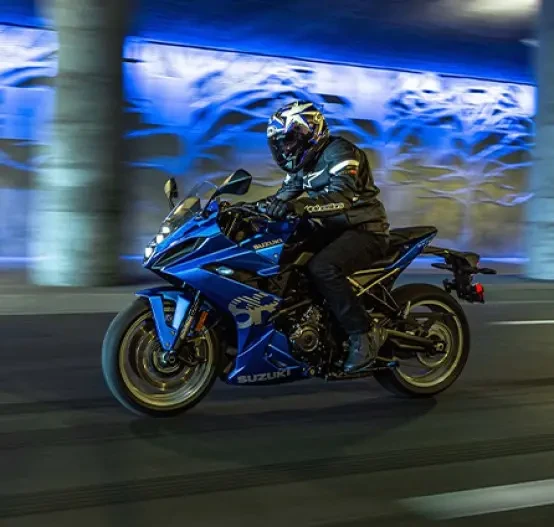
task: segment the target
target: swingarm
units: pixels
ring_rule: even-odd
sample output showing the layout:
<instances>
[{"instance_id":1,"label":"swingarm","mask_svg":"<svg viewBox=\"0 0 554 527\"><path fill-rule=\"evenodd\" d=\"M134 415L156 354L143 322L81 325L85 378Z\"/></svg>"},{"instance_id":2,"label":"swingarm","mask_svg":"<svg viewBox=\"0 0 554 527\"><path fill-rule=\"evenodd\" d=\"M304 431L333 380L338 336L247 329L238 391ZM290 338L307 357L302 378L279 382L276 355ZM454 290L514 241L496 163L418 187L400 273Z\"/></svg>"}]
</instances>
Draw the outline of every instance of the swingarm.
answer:
<instances>
[{"instance_id":1,"label":"swingarm","mask_svg":"<svg viewBox=\"0 0 554 527\"><path fill-rule=\"evenodd\" d=\"M401 319L392 319L379 313L373 315L374 322L382 326L387 333L387 340L393 344L398 349L409 351L426 351L435 352L440 351L440 343L424 336L428 332L435 322L453 318L454 314L440 313L422 313L420 316L425 318L425 321L419 321L416 314L404 314ZM388 328L384 326L393 323L395 328Z\"/></svg>"}]
</instances>

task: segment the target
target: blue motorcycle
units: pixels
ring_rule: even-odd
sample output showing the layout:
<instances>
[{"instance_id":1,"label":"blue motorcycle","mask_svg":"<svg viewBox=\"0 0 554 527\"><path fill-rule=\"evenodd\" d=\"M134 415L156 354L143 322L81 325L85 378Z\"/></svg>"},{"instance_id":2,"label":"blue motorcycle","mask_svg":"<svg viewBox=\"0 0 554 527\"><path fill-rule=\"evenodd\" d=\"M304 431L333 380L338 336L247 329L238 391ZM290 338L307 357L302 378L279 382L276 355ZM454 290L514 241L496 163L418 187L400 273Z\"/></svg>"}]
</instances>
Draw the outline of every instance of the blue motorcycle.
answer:
<instances>
[{"instance_id":1,"label":"blue motorcycle","mask_svg":"<svg viewBox=\"0 0 554 527\"><path fill-rule=\"evenodd\" d=\"M477 273L496 274L495 270L478 267L479 255L430 246L438 230L432 226L392 229L387 258L347 277L373 321L386 329L387 339L375 364L360 372L347 375L343 370L346 337L304 271L314 252L314 244L322 227L316 219L290 217L276 222L265 214L264 202L232 204L221 199L222 194L241 196L248 192L253 177L244 170L237 170L219 188L214 185L205 204L197 187L174 207L178 192L174 178L167 181L164 192L173 208L144 252L144 266L164 280L166 285L136 292L137 299L113 320L103 341L102 364L105 380L113 396L126 408L139 414L157 417L174 416L199 403L218 378L228 384L242 386L267 385L319 378L332 382L372 376L383 386L396 393L418 397L432 396L448 388L461 374L470 352L470 331L464 311L451 292L467 302L484 302L484 288L472 280ZM423 283L394 287L399 275L422 253L440 256L445 262L432 265L451 272L454 278L444 280L443 288Z\"/></svg>"}]
</instances>

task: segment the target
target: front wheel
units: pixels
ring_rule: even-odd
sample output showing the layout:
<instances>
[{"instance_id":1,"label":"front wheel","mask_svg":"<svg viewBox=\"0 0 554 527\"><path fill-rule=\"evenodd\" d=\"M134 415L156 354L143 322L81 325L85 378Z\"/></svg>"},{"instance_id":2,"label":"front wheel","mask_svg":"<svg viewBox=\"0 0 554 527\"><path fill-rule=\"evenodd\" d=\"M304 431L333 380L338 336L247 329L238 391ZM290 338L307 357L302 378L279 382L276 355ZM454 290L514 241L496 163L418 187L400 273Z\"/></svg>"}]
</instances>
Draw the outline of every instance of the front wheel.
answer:
<instances>
[{"instance_id":1,"label":"front wheel","mask_svg":"<svg viewBox=\"0 0 554 527\"><path fill-rule=\"evenodd\" d=\"M441 343L442 350L432 353L426 352L414 353L407 361L390 343L386 343L381 353L385 358L397 360L398 364L397 368L377 372L375 378L385 388L395 394L414 397L427 397L435 395L445 390L452 385L462 372L468 359L470 348L470 332L466 316L460 304L450 295L438 287L427 284L409 284L396 289L391 293L398 305L403 306L410 302L410 312L422 325L426 325L425 336ZM428 312L446 316L431 321Z\"/></svg>"},{"instance_id":2,"label":"front wheel","mask_svg":"<svg viewBox=\"0 0 554 527\"><path fill-rule=\"evenodd\" d=\"M155 417L169 417L182 413L196 405L210 390L219 372L221 352L217 335L212 331L206 332L202 338L194 340L194 349L189 350L197 360L197 366L189 366L178 357L173 364L164 364L161 359L163 350L157 337L149 303L141 298L132 303L129 307L117 315L109 327L105 336L102 349L102 368L106 384L114 397L127 409L137 414ZM167 306L166 315L170 317L173 311L173 307Z\"/></svg>"}]
</instances>

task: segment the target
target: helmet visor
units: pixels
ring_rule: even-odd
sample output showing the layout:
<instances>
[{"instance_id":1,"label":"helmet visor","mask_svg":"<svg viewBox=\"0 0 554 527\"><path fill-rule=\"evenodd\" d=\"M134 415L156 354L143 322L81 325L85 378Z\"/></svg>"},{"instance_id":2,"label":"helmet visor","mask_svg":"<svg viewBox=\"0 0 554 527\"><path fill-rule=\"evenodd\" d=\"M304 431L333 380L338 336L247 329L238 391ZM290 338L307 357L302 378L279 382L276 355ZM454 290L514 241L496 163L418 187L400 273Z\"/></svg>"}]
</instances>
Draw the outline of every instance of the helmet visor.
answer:
<instances>
[{"instance_id":1,"label":"helmet visor","mask_svg":"<svg viewBox=\"0 0 554 527\"><path fill-rule=\"evenodd\" d=\"M301 164L309 150L311 137L311 132L308 128L301 126L295 126L285 133L277 133L268 139L269 148L276 163L282 168L288 170L293 170Z\"/></svg>"}]
</instances>

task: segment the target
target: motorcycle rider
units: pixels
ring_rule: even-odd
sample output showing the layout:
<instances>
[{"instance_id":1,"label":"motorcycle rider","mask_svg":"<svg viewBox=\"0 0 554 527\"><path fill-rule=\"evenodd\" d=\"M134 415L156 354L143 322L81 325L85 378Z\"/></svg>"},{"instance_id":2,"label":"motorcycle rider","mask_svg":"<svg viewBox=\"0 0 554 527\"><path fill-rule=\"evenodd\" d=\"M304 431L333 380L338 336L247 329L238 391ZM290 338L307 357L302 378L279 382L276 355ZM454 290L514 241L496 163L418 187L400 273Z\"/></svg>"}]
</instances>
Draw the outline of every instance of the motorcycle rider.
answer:
<instances>
[{"instance_id":1,"label":"motorcycle rider","mask_svg":"<svg viewBox=\"0 0 554 527\"><path fill-rule=\"evenodd\" d=\"M378 196L380 192L373 179L368 160L364 152L346 139L330 135L324 114L310 101L295 101L280 108L269 120L267 131L268 144L275 162L287 173L280 190L268 199L267 214L276 219L283 219L288 213L320 219L325 229L325 245L311 260L308 267L311 278L348 336L348 356L343 369L349 373L358 371L373 363L384 340L384 331L372 323L346 277L358 270L369 268L373 262L383 258L388 248L389 225L384 207ZM307 191L308 197L299 197Z\"/></svg>"}]
</instances>

